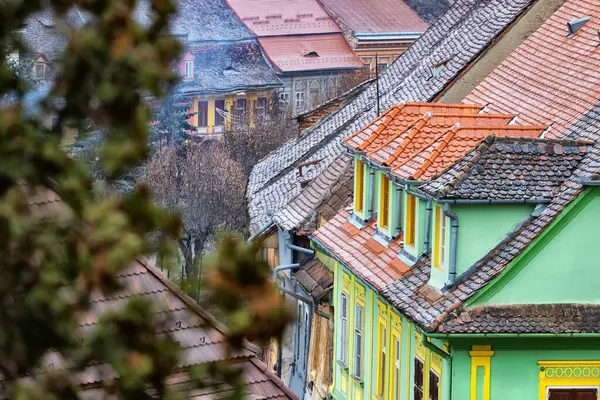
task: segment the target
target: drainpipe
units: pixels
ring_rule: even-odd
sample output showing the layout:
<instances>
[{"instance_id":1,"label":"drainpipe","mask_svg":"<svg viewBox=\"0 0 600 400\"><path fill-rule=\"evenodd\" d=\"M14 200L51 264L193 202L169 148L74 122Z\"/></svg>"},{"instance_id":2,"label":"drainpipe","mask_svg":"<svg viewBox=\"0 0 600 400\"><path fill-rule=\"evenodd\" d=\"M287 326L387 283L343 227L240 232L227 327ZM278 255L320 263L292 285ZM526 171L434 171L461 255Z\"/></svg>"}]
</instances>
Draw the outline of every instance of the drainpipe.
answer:
<instances>
[{"instance_id":1,"label":"drainpipe","mask_svg":"<svg viewBox=\"0 0 600 400\"><path fill-rule=\"evenodd\" d=\"M273 271L273 277L275 282L277 282L277 280L278 272L284 270L290 270L295 269L300 267L300 265L299 263L295 263L293 264L285 265L281 265L274 268ZM282 290L282 288L278 288L281 290Z\"/></svg>"},{"instance_id":2,"label":"drainpipe","mask_svg":"<svg viewBox=\"0 0 600 400\"><path fill-rule=\"evenodd\" d=\"M369 204L368 217L371 221L374 217L374 202L375 180L375 171L373 167L371 165L370 169L370 173L369 198Z\"/></svg>"},{"instance_id":3,"label":"drainpipe","mask_svg":"<svg viewBox=\"0 0 600 400\"><path fill-rule=\"evenodd\" d=\"M269 219L267 223L262 227L254 234L247 239L247 242L250 243L255 240L255 239L261 235L273 225L273 221L271 217L269 217ZM269 213L271 212L267 212L267 215L271 214Z\"/></svg>"},{"instance_id":4,"label":"drainpipe","mask_svg":"<svg viewBox=\"0 0 600 400\"><path fill-rule=\"evenodd\" d=\"M288 242L286 245L289 249L298 251L299 252L306 253L304 254L314 255L314 250L301 247L294 245Z\"/></svg>"},{"instance_id":5,"label":"drainpipe","mask_svg":"<svg viewBox=\"0 0 600 400\"><path fill-rule=\"evenodd\" d=\"M396 205L397 215L396 236L399 237L401 233L402 219L403 215L402 210L402 204L401 200L402 196L402 188L401 186L397 184L396 187Z\"/></svg>"},{"instance_id":6,"label":"drainpipe","mask_svg":"<svg viewBox=\"0 0 600 400\"><path fill-rule=\"evenodd\" d=\"M450 258L449 275L448 281L446 284L447 287L453 285L456 279L456 264L457 242L458 229L459 225L458 222L458 218L456 214L450 211L448 204L444 204L443 211L445 216L449 217L451 220Z\"/></svg>"},{"instance_id":7,"label":"drainpipe","mask_svg":"<svg viewBox=\"0 0 600 400\"><path fill-rule=\"evenodd\" d=\"M433 203L431 199L427 200L426 216L425 225L425 232L424 245L423 254L427 254L429 253L430 241L431 223L433 207Z\"/></svg>"}]
</instances>

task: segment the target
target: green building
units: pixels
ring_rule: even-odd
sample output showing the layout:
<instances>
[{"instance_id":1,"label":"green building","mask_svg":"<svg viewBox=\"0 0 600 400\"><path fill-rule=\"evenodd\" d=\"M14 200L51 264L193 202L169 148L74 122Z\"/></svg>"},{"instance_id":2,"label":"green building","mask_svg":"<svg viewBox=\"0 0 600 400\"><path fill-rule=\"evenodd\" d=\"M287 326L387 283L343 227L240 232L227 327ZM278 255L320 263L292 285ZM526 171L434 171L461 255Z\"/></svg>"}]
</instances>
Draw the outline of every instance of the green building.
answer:
<instances>
[{"instance_id":1,"label":"green building","mask_svg":"<svg viewBox=\"0 0 600 400\"><path fill-rule=\"evenodd\" d=\"M481 114L481 106L409 103L391 108L369 126L345 140L345 146L355 159L354 205L339 213L310 237L319 258L334 270L334 372L330 392L333 399L473 399L598 399L600 384L600 296L596 295L600 280L597 264L590 254L600 233L600 181L595 180L597 151L591 141L538 139L547 126L514 126L510 115ZM570 136L591 137L600 130L593 117L579 129L596 130L592 133Z\"/></svg>"}]
</instances>

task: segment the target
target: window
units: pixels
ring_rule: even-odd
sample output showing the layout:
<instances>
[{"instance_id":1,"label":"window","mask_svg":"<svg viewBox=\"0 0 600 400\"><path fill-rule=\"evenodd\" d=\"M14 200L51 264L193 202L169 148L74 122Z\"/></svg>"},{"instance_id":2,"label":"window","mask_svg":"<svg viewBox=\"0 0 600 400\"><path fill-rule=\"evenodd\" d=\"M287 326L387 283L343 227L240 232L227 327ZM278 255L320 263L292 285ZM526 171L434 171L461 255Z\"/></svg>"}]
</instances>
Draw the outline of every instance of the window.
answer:
<instances>
[{"instance_id":1,"label":"window","mask_svg":"<svg viewBox=\"0 0 600 400\"><path fill-rule=\"evenodd\" d=\"M411 195L407 195L407 205L406 222L405 243L414 246L415 242L416 208L416 198Z\"/></svg>"},{"instance_id":2,"label":"window","mask_svg":"<svg viewBox=\"0 0 600 400\"><path fill-rule=\"evenodd\" d=\"M215 100L215 107L214 116L215 126L223 126L225 118L224 117L226 112L225 107L225 101L223 100Z\"/></svg>"},{"instance_id":3,"label":"window","mask_svg":"<svg viewBox=\"0 0 600 400\"><path fill-rule=\"evenodd\" d=\"M296 111L299 112L303 111L305 107L305 93L303 92L300 92L296 93L296 99L295 103Z\"/></svg>"},{"instance_id":4,"label":"window","mask_svg":"<svg viewBox=\"0 0 600 400\"><path fill-rule=\"evenodd\" d=\"M424 365L422 360L417 357L414 361L414 400L423 400L424 382Z\"/></svg>"},{"instance_id":5,"label":"window","mask_svg":"<svg viewBox=\"0 0 600 400\"><path fill-rule=\"evenodd\" d=\"M254 115L255 121L259 121L263 120L266 116L267 98L263 97L261 97L256 99L255 104Z\"/></svg>"},{"instance_id":6,"label":"window","mask_svg":"<svg viewBox=\"0 0 600 400\"><path fill-rule=\"evenodd\" d=\"M401 348L401 343L399 337L394 337L394 364L393 375L394 373L393 381L394 395L393 400L399 400L400 396L401 362L400 356Z\"/></svg>"},{"instance_id":7,"label":"window","mask_svg":"<svg viewBox=\"0 0 600 400\"><path fill-rule=\"evenodd\" d=\"M35 64L34 69L34 78L38 80L42 80L45 79L46 75L46 64L41 62L39 62Z\"/></svg>"},{"instance_id":8,"label":"window","mask_svg":"<svg viewBox=\"0 0 600 400\"><path fill-rule=\"evenodd\" d=\"M198 127L207 127L208 125L208 101L198 101Z\"/></svg>"},{"instance_id":9,"label":"window","mask_svg":"<svg viewBox=\"0 0 600 400\"><path fill-rule=\"evenodd\" d=\"M381 176L380 205L380 219L379 223L380 227L387 229L389 228L389 190L390 184L389 180L386 176L382 174Z\"/></svg>"},{"instance_id":10,"label":"window","mask_svg":"<svg viewBox=\"0 0 600 400\"><path fill-rule=\"evenodd\" d=\"M340 343L340 361L345 365L347 365L348 334L348 296L344 293L342 293L341 298L341 320Z\"/></svg>"},{"instance_id":11,"label":"window","mask_svg":"<svg viewBox=\"0 0 600 400\"><path fill-rule=\"evenodd\" d=\"M356 179L355 202L355 211L361 213L363 212L364 196L364 167L362 162L357 158L355 167L356 171L355 178Z\"/></svg>"},{"instance_id":12,"label":"window","mask_svg":"<svg viewBox=\"0 0 600 400\"><path fill-rule=\"evenodd\" d=\"M386 355L387 331L387 327L382 323L380 323L379 328L380 353L379 358L379 377L378 394L380 397L384 397L385 391L386 365Z\"/></svg>"},{"instance_id":13,"label":"window","mask_svg":"<svg viewBox=\"0 0 600 400\"><path fill-rule=\"evenodd\" d=\"M439 400L439 384L440 380L439 376L435 371L431 370L430 369L429 378L429 400Z\"/></svg>"},{"instance_id":14,"label":"window","mask_svg":"<svg viewBox=\"0 0 600 400\"><path fill-rule=\"evenodd\" d=\"M319 82L315 80L314 80L310 83L309 90L309 94L310 106L313 107L317 106L321 101L321 90Z\"/></svg>"},{"instance_id":15,"label":"window","mask_svg":"<svg viewBox=\"0 0 600 400\"><path fill-rule=\"evenodd\" d=\"M377 69L378 73L381 73L387 69L388 65L387 63L378 63L377 65Z\"/></svg>"},{"instance_id":16,"label":"window","mask_svg":"<svg viewBox=\"0 0 600 400\"><path fill-rule=\"evenodd\" d=\"M192 78L193 76L193 61L189 60L187 61L185 61L185 70L184 74L185 78Z\"/></svg>"},{"instance_id":17,"label":"window","mask_svg":"<svg viewBox=\"0 0 600 400\"><path fill-rule=\"evenodd\" d=\"M281 105L288 106L290 101L290 93L284 92L280 93L279 94L279 101Z\"/></svg>"},{"instance_id":18,"label":"window","mask_svg":"<svg viewBox=\"0 0 600 400\"><path fill-rule=\"evenodd\" d=\"M362 378L363 343L363 314L364 310L362 306L356 303L355 314L355 324L354 347L354 374L356 378Z\"/></svg>"},{"instance_id":19,"label":"window","mask_svg":"<svg viewBox=\"0 0 600 400\"><path fill-rule=\"evenodd\" d=\"M439 268L443 268L445 258L446 248L446 218L443 211L442 207L438 206L437 205L436 210L435 244L434 266Z\"/></svg>"},{"instance_id":20,"label":"window","mask_svg":"<svg viewBox=\"0 0 600 400\"><path fill-rule=\"evenodd\" d=\"M246 99L237 99L236 104L236 116L239 123L245 123L246 121L247 101Z\"/></svg>"}]
</instances>

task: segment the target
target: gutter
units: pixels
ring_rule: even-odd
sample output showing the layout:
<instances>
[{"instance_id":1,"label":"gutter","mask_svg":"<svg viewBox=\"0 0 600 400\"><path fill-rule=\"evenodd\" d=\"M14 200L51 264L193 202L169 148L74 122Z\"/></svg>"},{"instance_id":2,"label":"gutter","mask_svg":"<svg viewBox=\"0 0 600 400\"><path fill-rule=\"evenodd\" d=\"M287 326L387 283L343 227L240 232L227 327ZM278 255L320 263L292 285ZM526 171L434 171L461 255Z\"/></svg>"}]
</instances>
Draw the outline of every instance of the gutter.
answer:
<instances>
[{"instance_id":1,"label":"gutter","mask_svg":"<svg viewBox=\"0 0 600 400\"><path fill-rule=\"evenodd\" d=\"M447 334L437 333L432 334L427 334L427 337L439 339L452 339L467 338L471 339L478 338L600 338L600 333L487 333L471 334L451 333Z\"/></svg>"},{"instance_id":2,"label":"gutter","mask_svg":"<svg viewBox=\"0 0 600 400\"><path fill-rule=\"evenodd\" d=\"M456 263L457 243L458 229L459 225L458 222L458 218L456 214L450 211L448 204L444 204L443 211L445 216L449 217L451 220L450 258L448 282L446 283L446 287L453 285L456 279Z\"/></svg>"},{"instance_id":3,"label":"gutter","mask_svg":"<svg viewBox=\"0 0 600 400\"><path fill-rule=\"evenodd\" d=\"M550 200L544 199L522 199L524 200L516 199L511 199L493 200L489 199L487 200L483 200L475 199L477 200L459 199L445 199L433 199L439 204L546 204L550 203ZM600 182L597 184L600 185Z\"/></svg>"},{"instance_id":4,"label":"gutter","mask_svg":"<svg viewBox=\"0 0 600 400\"><path fill-rule=\"evenodd\" d=\"M600 180L596 180L586 179L580 178L582 179L575 179L577 180L575 181L584 186L600 186Z\"/></svg>"},{"instance_id":5,"label":"gutter","mask_svg":"<svg viewBox=\"0 0 600 400\"><path fill-rule=\"evenodd\" d=\"M295 250L299 252L311 255L314 255L314 250L301 247L294 245L288 242L285 246L292 250Z\"/></svg>"}]
</instances>

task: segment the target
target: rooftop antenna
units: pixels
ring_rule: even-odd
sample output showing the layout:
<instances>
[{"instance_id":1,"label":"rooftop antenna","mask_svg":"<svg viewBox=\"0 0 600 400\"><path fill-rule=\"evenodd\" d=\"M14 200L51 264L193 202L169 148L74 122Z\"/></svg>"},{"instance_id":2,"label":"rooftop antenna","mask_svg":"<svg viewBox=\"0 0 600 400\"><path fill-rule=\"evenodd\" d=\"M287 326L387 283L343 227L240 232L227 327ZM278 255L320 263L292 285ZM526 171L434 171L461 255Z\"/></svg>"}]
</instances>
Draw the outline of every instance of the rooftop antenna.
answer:
<instances>
[{"instance_id":1,"label":"rooftop antenna","mask_svg":"<svg viewBox=\"0 0 600 400\"><path fill-rule=\"evenodd\" d=\"M376 98L377 112L377 116L381 115L380 114L380 91L379 82L378 53L376 53L375 56L375 66L376 72L375 70L376 88Z\"/></svg>"}]
</instances>

